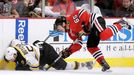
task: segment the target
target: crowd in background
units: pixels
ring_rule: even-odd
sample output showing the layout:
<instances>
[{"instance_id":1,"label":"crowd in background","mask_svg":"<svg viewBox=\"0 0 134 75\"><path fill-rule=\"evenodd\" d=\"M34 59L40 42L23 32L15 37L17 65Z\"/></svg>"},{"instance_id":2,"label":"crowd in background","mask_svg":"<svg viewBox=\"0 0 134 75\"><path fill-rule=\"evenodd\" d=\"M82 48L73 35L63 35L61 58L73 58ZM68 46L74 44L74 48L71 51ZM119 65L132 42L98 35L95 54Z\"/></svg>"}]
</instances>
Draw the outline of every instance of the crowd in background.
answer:
<instances>
[{"instance_id":1,"label":"crowd in background","mask_svg":"<svg viewBox=\"0 0 134 75\"><path fill-rule=\"evenodd\" d=\"M22 17L30 17L34 18L32 17L41 18L42 16L42 0L0 0L0 18L5 17L11 17L15 18ZM132 0L94 0L94 6L98 7L99 8L97 9L101 11L101 15L105 17L124 17L122 16L129 17L134 17L134 1ZM45 0L45 7L44 9L45 17L50 17L48 18L53 17L51 18L56 17L60 15L64 15L67 16L74 12L75 10L80 8L83 4L90 4L89 1L90 0Z\"/></svg>"}]
</instances>

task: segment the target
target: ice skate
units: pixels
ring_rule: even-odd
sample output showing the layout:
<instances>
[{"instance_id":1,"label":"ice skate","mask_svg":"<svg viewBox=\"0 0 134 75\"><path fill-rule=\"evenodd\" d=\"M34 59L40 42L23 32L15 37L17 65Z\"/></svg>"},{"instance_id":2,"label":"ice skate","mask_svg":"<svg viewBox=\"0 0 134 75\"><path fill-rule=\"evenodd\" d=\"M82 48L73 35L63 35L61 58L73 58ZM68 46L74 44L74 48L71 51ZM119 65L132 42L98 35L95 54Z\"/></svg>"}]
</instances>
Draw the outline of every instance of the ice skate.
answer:
<instances>
[{"instance_id":1,"label":"ice skate","mask_svg":"<svg viewBox=\"0 0 134 75\"><path fill-rule=\"evenodd\" d=\"M127 18L123 17L123 18L116 22L114 24L118 23L122 25L122 27L124 27L128 29L131 29L131 25L129 21L128 22Z\"/></svg>"},{"instance_id":2,"label":"ice skate","mask_svg":"<svg viewBox=\"0 0 134 75\"><path fill-rule=\"evenodd\" d=\"M93 68L96 63L96 61L94 59L93 61L89 61L84 63L81 63L83 67L85 67L89 69L90 70Z\"/></svg>"},{"instance_id":3,"label":"ice skate","mask_svg":"<svg viewBox=\"0 0 134 75\"><path fill-rule=\"evenodd\" d=\"M111 72L109 64L104 60L101 61L102 71L105 72Z\"/></svg>"},{"instance_id":4,"label":"ice skate","mask_svg":"<svg viewBox=\"0 0 134 75\"><path fill-rule=\"evenodd\" d=\"M92 61L86 62L86 66L88 69L92 69L96 63L95 59L94 61Z\"/></svg>"}]
</instances>

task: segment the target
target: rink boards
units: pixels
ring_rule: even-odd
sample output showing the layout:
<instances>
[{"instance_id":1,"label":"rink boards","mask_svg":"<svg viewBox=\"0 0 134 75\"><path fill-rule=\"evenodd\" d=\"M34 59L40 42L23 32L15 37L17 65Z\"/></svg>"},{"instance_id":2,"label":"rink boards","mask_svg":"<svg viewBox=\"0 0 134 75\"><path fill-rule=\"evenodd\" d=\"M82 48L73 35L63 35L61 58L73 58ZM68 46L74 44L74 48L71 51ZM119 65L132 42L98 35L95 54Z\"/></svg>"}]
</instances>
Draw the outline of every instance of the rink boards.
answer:
<instances>
[{"instance_id":1,"label":"rink boards","mask_svg":"<svg viewBox=\"0 0 134 75\"><path fill-rule=\"evenodd\" d=\"M30 19L23 18L19 19L0 19L0 52L0 57L1 61L0 65L4 64L3 63L2 58L3 60L3 55L5 50L12 39L17 38L26 43L28 43L32 44L32 42L38 39L39 40L44 40L52 31L53 33L53 26L55 19ZM116 66L125 67L134 67L134 25L133 21L134 19L130 18L132 19L129 19L132 24L132 30L122 29L119 33L108 40L104 41L101 41L99 46L108 62L109 62L111 66L118 67ZM67 34L63 33L58 33L54 35L60 35L57 37L51 37L45 42L47 42L54 46L54 47L58 54L63 48L68 47L71 43L72 42L69 38ZM90 54L86 49L86 45L85 45L87 38L88 37L83 37L83 44L84 42L83 48L79 51L70 56L68 59L66 59L68 62L76 60L81 62L91 60L93 60L92 56ZM120 19L106 19L106 24L107 26L112 25L112 23ZM99 67L97 63L96 67ZM10 64L9 65L10 67Z\"/></svg>"}]
</instances>

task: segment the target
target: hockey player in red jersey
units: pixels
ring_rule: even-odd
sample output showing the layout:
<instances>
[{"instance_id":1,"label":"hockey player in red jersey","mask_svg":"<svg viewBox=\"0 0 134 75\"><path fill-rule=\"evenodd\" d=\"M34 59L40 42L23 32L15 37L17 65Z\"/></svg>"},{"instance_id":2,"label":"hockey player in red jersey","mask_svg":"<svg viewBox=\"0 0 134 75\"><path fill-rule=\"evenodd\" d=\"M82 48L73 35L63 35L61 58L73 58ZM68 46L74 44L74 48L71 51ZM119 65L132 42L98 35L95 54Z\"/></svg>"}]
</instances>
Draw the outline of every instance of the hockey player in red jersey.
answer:
<instances>
[{"instance_id":1,"label":"hockey player in red jersey","mask_svg":"<svg viewBox=\"0 0 134 75\"><path fill-rule=\"evenodd\" d=\"M98 15L94 13L88 13L86 10L82 9L78 9L80 10L76 10L74 13L67 17L61 16L59 16L56 20L54 25L56 29L56 30L61 31L67 32L69 36L74 42L75 43L72 43L70 47L65 49L66 50L61 51L62 57L64 58L68 57L73 53L81 49L82 45L80 44L82 44L82 40L81 36L88 36L87 45L87 49L92 55L96 60L102 67L102 71L104 72L109 70L110 68L109 64L106 61L103 54L99 48L98 45L101 39L102 40L106 40L108 39L115 34L124 27L128 28L126 29L131 29L131 27L128 23L126 18L123 18L117 22L113 23L113 25L110 25L112 26L106 28L105 21L103 17Z\"/></svg>"}]
</instances>

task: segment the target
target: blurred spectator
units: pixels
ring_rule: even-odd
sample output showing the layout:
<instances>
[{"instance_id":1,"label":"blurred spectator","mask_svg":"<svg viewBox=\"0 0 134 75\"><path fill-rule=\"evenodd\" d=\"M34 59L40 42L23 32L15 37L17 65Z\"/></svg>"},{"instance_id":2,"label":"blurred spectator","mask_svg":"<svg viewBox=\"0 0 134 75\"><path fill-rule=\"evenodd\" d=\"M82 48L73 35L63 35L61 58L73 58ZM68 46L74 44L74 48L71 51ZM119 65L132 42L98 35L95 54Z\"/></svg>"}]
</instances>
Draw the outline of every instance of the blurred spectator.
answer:
<instances>
[{"instance_id":1,"label":"blurred spectator","mask_svg":"<svg viewBox=\"0 0 134 75\"><path fill-rule=\"evenodd\" d=\"M12 3L15 4L19 1L17 0L12 0Z\"/></svg>"},{"instance_id":2,"label":"blurred spectator","mask_svg":"<svg viewBox=\"0 0 134 75\"><path fill-rule=\"evenodd\" d=\"M103 9L107 9L108 5L108 1L106 0L94 0L96 1L95 6L96 4L99 8Z\"/></svg>"},{"instance_id":3,"label":"blurred spectator","mask_svg":"<svg viewBox=\"0 0 134 75\"><path fill-rule=\"evenodd\" d=\"M45 7L44 14L45 12L45 17L50 18L56 18L61 15L60 14L59 12L53 12L49 7ZM42 11L42 9L37 7L37 8L34 9L34 11L30 12L32 15L32 17L39 17L37 18L41 17Z\"/></svg>"},{"instance_id":4,"label":"blurred spectator","mask_svg":"<svg viewBox=\"0 0 134 75\"><path fill-rule=\"evenodd\" d=\"M134 4L134 0L132 0L131 3Z\"/></svg>"},{"instance_id":5,"label":"blurred spectator","mask_svg":"<svg viewBox=\"0 0 134 75\"><path fill-rule=\"evenodd\" d=\"M50 18L55 18L59 16L60 16L60 12L53 12L51 9L53 8L50 6L45 6L45 9L43 11L41 7L42 2L40 1L39 7L37 7L32 11L29 13L32 18L36 18L34 17L39 18L43 17L42 16L42 11L45 15L45 17ZM46 2L45 3L46 5Z\"/></svg>"},{"instance_id":6,"label":"blurred spectator","mask_svg":"<svg viewBox=\"0 0 134 75\"><path fill-rule=\"evenodd\" d=\"M74 2L71 1L73 0L58 0L54 6L53 5L52 11L55 12L60 12L61 15L65 15L65 16L69 15L75 11L76 10L76 6L75 6Z\"/></svg>"},{"instance_id":7,"label":"blurred spectator","mask_svg":"<svg viewBox=\"0 0 134 75\"><path fill-rule=\"evenodd\" d=\"M42 13L40 8L35 8L33 11L29 12L30 17L33 18L41 18L42 17Z\"/></svg>"},{"instance_id":8,"label":"blurred spectator","mask_svg":"<svg viewBox=\"0 0 134 75\"><path fill-rule=\"evenodd\" d=\"M48 6L52 6L58 1L56 0L47 0L47 4Z\"/></svg>"},{"instance_id":9,"label":"blurred spectator","mask_svg":"<svg viewBox=\"0 0 134 75\"><path fill-rule=\"evenodd\" d=\"M34 10L35 7L37 7L40 1L41 0L33 0L35 1L31 0L19 0L15 6L17 11L19 12L21 18L22 17L30 17L31 15L31 13L30 12Z\"/></svg>"},{"instance_id":10,"label":"blurred spectator","mask_svg":"<svg viewBox=\"0 0 134 75\"><path fill-rule=\"evenodd\" d=\"M91 9L91 6L88 4L83 4L81 7L81 8L86 10L87 12L91 13L95 13L101 15L102 15L100 9L96 6L94 4L93 9L93 11L89 10Z\"/></svg>"},{"instance_id":11,"label":"blurred spectator","mask_svg":"<svg viewBox=\"0 0 134 75\"><path fill-rule=\"evenodd\" d=\"M54 12L48 7L46 7L44 12L46 17L53 18L51 17L56 18L59 16L60 16L60 12Z\"/></svg>"},{"instance_id":12,"label":"blurred spectator","mask_svg":"<svg viewBox=\"0 0 134 75\"><path fill-rule=\"evenodd\" d=\"M80 5L85 4L89 3L89 0L73 0L73 2L74 2L76 6L82 6Z\"/></svg>"},{"instance_id":13,"label":"blurred spectator","mask_svg":"<svg viewBox=\"0 0 134 75\"><path fill-rule=\"evenodd\" d=\"M7 0L0 0L0 17L9 17L18 18L19 16L19 15L11 1Z\"/></svg>"},{"instance_id":14,"label":"blurred spectator","mask_svg":"<svg viewBox=\"0 0 134 75\"><path fill-rule=\"evenodd\" d=\"M19 13L20 17L24 16L24 14L26 6L24 3L24 0L20 0L15 4L14 4L17 11Z\"/></svg>"},{"instance_id":15,"label":"blurred spectator","mask_svg":"<svg viewBox=\"0 0 134 75\"><path fill-rule=\"evenodd\" d=\"M120 7L122 6L122 0L114 0L114 10L116 10Z\"/></svg>"},{"instance_id":16,"label":"blurred spectator","mask_svg":"<svg viewBox=\"0 0 134 75\"><path fill-rule=\"evenodd\" d=\"M95 5L99 7L101 11L103 16L108 17L113 17L114 15L113 7L114 3L114 0L94 0L96 1Z\"/></svg>"},{"instance_id":17,"label":"blurred spectator","mask_svg":"<svg viewBox=\"0 0 134 75\"><path fill-rule=\"evenodd\" d=\"M35 18L36 17L37 18L41 18L42 16L42 11L44 13L45 17L50 18L55 18L59 16L60 16L60 12L54 12L50 9L52 9L52 6L48 6L47 3L48 5L47 1L49 0L45 0L45 9L43 11L42 8L43 10L42 5L42 0L40 0L40 1L37 7L36 6L34 10L29 12L30 17ZM55 1L53 0L51 0L53 1ZM58 0L55 0L56 1Z\"/></svg>"},{"instance_id":18,"label":"blurred spectator","mask_svg":"<svg viewBox=\"0 0 134 75\"><path fill-rule=\"evenodd\" d=\"M29 6L33 5L35 0L23 0L24 1L24 4L28 6ZM17 1L23 1L21 0L19 0Z\"/></svg>"},{"instance_id":19,"label":"blurred spectator","mask_svg":"<svg viewBox=\"0 0 134 75\"><path fill-rule=\"evenodd\" d=\"M134 5L131 1L133 0L122 0L122 6L116 10L116 16L119 17L134 17Z\"/></svg>"}]
</instances>

